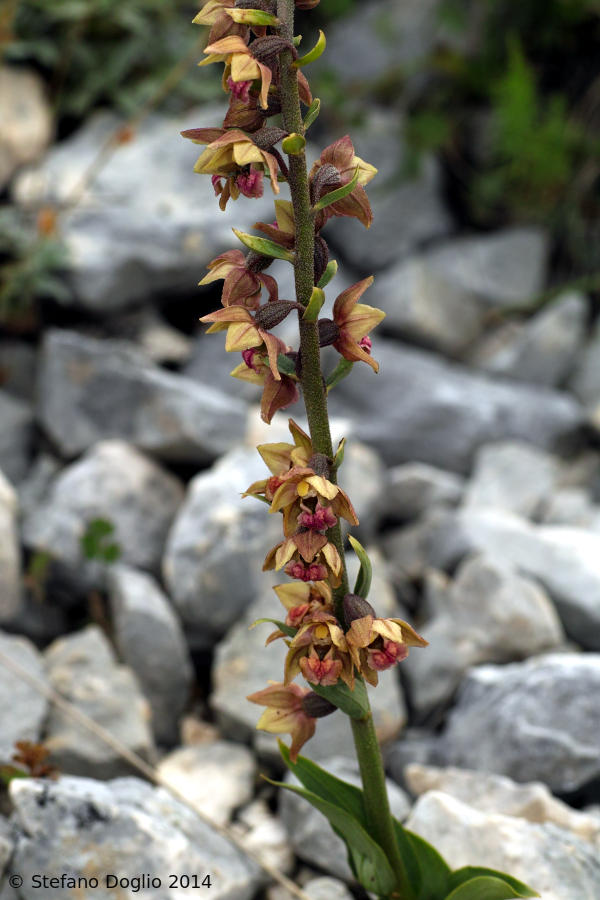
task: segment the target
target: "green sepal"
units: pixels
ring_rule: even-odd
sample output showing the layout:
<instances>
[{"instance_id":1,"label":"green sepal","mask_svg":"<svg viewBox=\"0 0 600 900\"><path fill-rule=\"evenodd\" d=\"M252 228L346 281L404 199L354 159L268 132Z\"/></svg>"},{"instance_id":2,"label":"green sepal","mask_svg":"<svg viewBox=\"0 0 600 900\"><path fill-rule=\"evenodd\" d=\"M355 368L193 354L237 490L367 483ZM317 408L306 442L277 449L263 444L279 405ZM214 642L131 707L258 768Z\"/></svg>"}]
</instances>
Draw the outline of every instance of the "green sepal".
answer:
<instances>
[{"instance_id":1,"label":"green sepal","mask_svg":"<svg viewBox=\"0 0 600 900\"><path fill-rule=\"evenodd\" d=\"M360 172L359 167L357 166L353 177L349 182L334 190L324 195L317 201L313 207L313 212L319 211L344 198L352 192L358 183Z\"/></svg>"},{"instance_id":2,"label":"green sepal","mask_svg":"<svg viewBox=\"0 0 600 900\"><path fill-rule=\"evenodd\" d=\"M266 617L264 618L260 618L254 621L249 627L251 629L260 624L267 623L267 622L273 624L281 630L286 635L293 638L296 634L298 629L288 625L282 621Z\"/></svg>"},{"instance_id":3,"label":"green sepal","mask_svg":"<svg viewBox=\"0 0 600 900\"><path fill-rule=\"evenodd\" d=\"M320 112L321 102L319 98L314 98L304 118L304 127L306 131L314 122L317 118Z\"/></svg>"},{"instance_id":4,"label":"green sepal","mask_svg":"<svg viewBox=\"0 0 600 900\"><path fill-rule=\"evenodd\" d=\"M448 890L452 890L478 877L491 877L505 882L518 893L507 896L514 897L535 897L540 896L532 888L510 875L487 867L470 866L466 866L451 873L448 885Z\"/></svg>"},{"instance_id":5,"label":"green sepal","mask_svg":"<svg viewBox=\"0 0 600 900\"><path fill-rule=\"evenodd\" d=\"M362 679L356 678L353 691L343 683L338 683L334 685L324 687L320 685L311 684L312 690L320 696L328 700L350 717L356 719L363 719L369 712L369 707L368 698L365 685Z\"/></svg>"},{"instance_id":6,"label":"green sepal","mask_svg":"<svg viewBox=\"0 0 600 900\"><path fill-rule=\"evenodd\" d=\"M291 263L295 261L295 254L291 251L278 244L273 241L246 233L234 228L232 230L241 243L250 249L262 255L285 260Z\"/></svg>"},{"instance_id":7,"label":"green sepal","mask_svg":"<svg viewBox=\"0 0 600 900\"><path fill-rule=\"evenodd\" d=\"M305 788L265 779L273 785L297 794L305 799L328 819L332 827L344 840L352 857L353 868L359 881L367 891L371 891L380 896L387 896L393 892L396 887L396 878L383 850L370 836L357 819L350 814L345 807L324 799Z\"/></svg>"},{"instance_id":8,"label":"green sepal","mask_svg":"<svg viewBox=\"0 0 600 900\"><path fill-rule=\"evenodd\" d=\"M393 818L393 822L397 845L406 870L407 880L413 890L415 900L443 900L449 889L450 868L434 847L421 837L406 829L402 825L397 819Z\"/></svg>"},{"instance_id":9,"label":"green sepal","mask_svg":"<svg viewBox=\"0 0 600 900\"><path fill-rule=\"evenodd\" d=\"M306 145L306 140L303 135L302 135L295 132L290 134L282 140L282 144L281 145L284 152L288 155L297 155L303 152Z\"/></svg>"},{"instance_id":10,"label":"green sepal","mask_svg":"<svg viewBox=\"0 0 600 900\"><path fill-rule=\"evenodd\" d=\"M317 286L322 289L326 287L336 274L338 269L338 264L336 260L330 260L324 272L319 281Z\"/></svg>"},{"instance_id":11,"label":"green sepal","mask_svg":"<svg viewBox=\"0 0 600 900\"><path fill-rule=\"evenodd\" d=\"M313 287L312 294L303 314L303 319L309 322L316 322L320 311L325 301L325 295L323 291L320 287Z\"/></svg>"},{"instance_id":12,"label":"green sepal","mask_svg":"<svg viewBox=\"0 0 600 900\"><path fill-rule=\"evenodd\" d=\"M528 893L519 892L502 877L480 876L467 881L447 894L444 900L512 900L512 898L535 897L541 896L527 888Z\"/></svg>"},{"instance_id":13,"label":"green sepal","mask_svg":"<svg viewBox=\"0 0 600 900\"><path fill-rule=\"evenodd\" d=\"M364 548L358 540L349 534L349 541L360 562L360 568L356 580L353 593L365 599L367 598L371 585L372 575L372 566L369 558Z\"/></svg>"},{"instance_id":14,"label":"green sepal","mask_svg":"<svg viewBox=\"0 0 600 900\"><path fill-rule=\"evenodd\" d=\"M276 27L280 24L280 20L275 16L265 11L258 9L231 8L222 10L230 16L234 22L245 25L256 26L265 26Z\"/></svg>"},{"instance_id":15,"label":"green sepal","mask_svg":"<svg viewBox=\"0 0 600 900\"><path fill-rule=\"evenodd\" d=\"M296 374L296 369L295 362L284 354L279 354L277 360L277 367L280 373L290 376Z\"/></svg>"},{"instance_id":16,"label":"green sepal","mask_svg":"<svg viewBox=\"0 0 600 900\"><path fill-rule=\"evenodd\" d=\"M333 460L332 467L336 472L339 469L343 462L345 453L346 438L345 437L340 440Z\"/></svg>"},{"instance_id":17,"label":"green sepal","mask_svg":"<svg viewBox=\"0 0 600 900\"><path fill-rule=\"evenodd\" d=\"M323 31L319 29L319 37L317 42L313 48L305 55L294 61L292 65L296 68L302 67L317 60L324 52L326 45L326 38Z\"/></svg>"},{"instance_id":18,"label":"green sepal","mask_svg":"<svg viewBox=\"0 0 600 900\"><path fill-rule=\"evenodd\" d=\"M352 361L341 358L336 367L326 380L327 392L331 390L346 377L350 374L354 364Z\"/></svg>"},{"instance_id":19,"label":"green sepal","mask_svg":"<svg viewBox=\"0 0 600 900\"><path fill-rule=\"evenodd\" d=\"M298 47L301 43L302 39L302 35L297 35L293 37L292 42L295 47Z\"/></svg>"}]
</instances>

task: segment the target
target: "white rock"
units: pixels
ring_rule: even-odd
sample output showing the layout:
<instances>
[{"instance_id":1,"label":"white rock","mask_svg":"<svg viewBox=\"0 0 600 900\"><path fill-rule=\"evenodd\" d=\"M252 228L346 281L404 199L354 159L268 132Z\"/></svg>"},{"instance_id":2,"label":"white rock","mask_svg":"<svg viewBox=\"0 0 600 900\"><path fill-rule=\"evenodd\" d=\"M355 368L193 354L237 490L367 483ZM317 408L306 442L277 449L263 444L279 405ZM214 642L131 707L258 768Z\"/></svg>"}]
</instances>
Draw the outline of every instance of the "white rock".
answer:
<instances>
[{"instance_id":1,"label":"white rock","mask_svg":"<svg viewBox=\"0 0 600 900\"><path fill-rule=\"evenodd\" d=\"M222 826L227 824L235 810L249 801L252 796L256 764L251 752L243 745L222 741L217 741L178 749L162 759L158 767L158 773L161 783L178 791L196 808Z\"/></svg>"},{"instance_id":2,"label":"white rock","mask_svg":"<svg viewBox=\"0 0 600 900\"><path fill-rule=\"evenodd\" d=\"M440 791L429 791L418 800L406 823L406 827L431 842L454 869L469 865L489 867L507 873L529 885L540 893L542 900L596 900L600 891L600 862L588 843L552 824L533 824L514 817L481 812Z\"/></svg>"},{"instance_id":3,"label":"white rock","mask_svg":"<svg viewBox=\"0 0 600 900\"><path fill-rule=\"evenodd\" d=\"M124 566L109 569L107 582L113 619L115 642L123 662L133 670L139 680L140 686L152 709L152 727L157 740L169 744L176 744L179 734L179 721L187 702L193 678L193 669L181 624L172 605L155 580L149 575Z\"/></svg>"},{"instance_id":4,"label":"white rock","mask_svg":"<svg viewBox=\"0 0 600 900\"><path fill-rule=\"evenodd\" d=\"M494 813L521 818L534 823L551 823L568 830L587 841L598 842L600 838L600 821L591 816L573 809L553 796L545 785L539 782L519 784L507 777L451 767L442 768L412 763L405 768L404 776L408 789L415 795L419 796L430 790L440 791L484 813Z\"/></svg>"}]
</instances>

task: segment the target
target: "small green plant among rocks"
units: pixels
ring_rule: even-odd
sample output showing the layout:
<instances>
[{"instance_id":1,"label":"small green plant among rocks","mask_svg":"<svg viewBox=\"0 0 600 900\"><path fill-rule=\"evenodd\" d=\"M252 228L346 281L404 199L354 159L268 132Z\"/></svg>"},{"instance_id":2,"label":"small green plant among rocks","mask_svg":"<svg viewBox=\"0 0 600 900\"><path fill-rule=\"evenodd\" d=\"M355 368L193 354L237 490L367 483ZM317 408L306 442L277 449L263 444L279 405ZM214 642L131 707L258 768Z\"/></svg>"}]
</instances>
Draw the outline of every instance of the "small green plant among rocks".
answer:
<instances>
[{"instance_id":1,"label":"small green plant among rocks","mask_svg":"<svg viewBox=\"0 0 600 900\"><path fill-rule=\"evenodd\" d=\"M282 513L283 538L267 555L263 569L282 571L292 580L274 587L286 617L259 620L276 625L266 644L282 639L288 646L282 682L273 683L247 698L265 708L257 728L291 736L291 747L280 745L283 758L301 786L281 785L301 795L324 814L347 846L349 862L359 884L377 896L402 900L500 900L538 896L533 889L504 873L471 866L453 871L432 846L392 818L366 684L377 686L379 673L405 660L410 647L423 648L427 642L404 620L380 617L367 599L371 583L371 562L357 539L348 538L360 561L359 577L351 590L347 578L340 519L357 526L358 519L350 498L337 484L337 473L344 459L344 440L333 449L326 395L360 361L378 371L369 333L385 317L382 311L360 302L373 278L365 278L337 295L331 318L321 316L326 287L338 269L321 231L332 216L351 216L369 228L373 216L365 188L377 170L356 155L349 135L325 148L309 169L305 158L306 133L320 112L320 100L313 98L303 68L322 54L326 44L323 32L314 47L301 54L301 38L294 35L294 9L311 10L319 0L207 0L194 22L211 27L203 64L224 63L223 84L230 103L222 125L190 129L183 136L204 146L194 171L211 176L221 210L240 196L261 197L267 181L276 197L273 221L255 223L256 236L233 229L244 249L226 250L212 262L202 283L223 280L222 308L203 317L211 332L225 332L225 350L242 355L231 375L262 387L262 418L269 423L276 412L298 402L301 388L308 421L308 433L290 418L291 440L258 446L266 467L265 478L249 486L246 493L268 504L270 513ZM345 783L298 753L315 732L318 720L338 710L350 718L363 789ZM277 280L266 272L274 259L287 260L294 268L296 298L280 298ZM272 331L292 313L299 319L299 346L292 350ZM322 372L320 349L332 345L340 360L327 376ZM280 197L280 184L288 184L291 200Z\"/></svg>"}]
</instances>

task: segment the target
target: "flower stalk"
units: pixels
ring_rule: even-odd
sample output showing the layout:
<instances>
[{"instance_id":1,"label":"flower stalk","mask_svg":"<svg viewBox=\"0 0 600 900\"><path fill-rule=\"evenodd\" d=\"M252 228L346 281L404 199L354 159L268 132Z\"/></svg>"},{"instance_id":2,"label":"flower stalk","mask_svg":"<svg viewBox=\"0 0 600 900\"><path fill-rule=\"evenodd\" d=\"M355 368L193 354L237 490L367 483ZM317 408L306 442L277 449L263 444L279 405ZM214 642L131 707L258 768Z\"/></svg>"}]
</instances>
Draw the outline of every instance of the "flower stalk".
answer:
<instances>
[{"instance_id":1,"label":"flower stalk","mask_svg":"<svg viewBox=\"0 0 600 900\"><path fill-rule=\"evenodd\" d=\"M307 165L305 132L318 113L321 101L313 98L302 68L323 53L326 37L321 33L316 47L299 58L294 31L294 8L312 9L320 0L207 0L195 21L211 27L205 63L224 63L223 88L230 94L229 108L221 127L189 129L183 136L205 146L194 171L210 175L222 211L231 199L260 197L269 183L275 195L275 221L254 224L261 237L232 229L245 250L227 250L210 263L202 284L223 280L222 308L201 317L211 332L226 331L225 350L242 354L232 376L262 386L261 417L266 421L298 400L301 387L308 423L308 434L290 418L291 442L264 444L257 448L270 474L249 486L245 494L267 502L270 513L282 515L283 539L267 553L262 569L281 571L293 581L274 586L286 619L260 619L276 626L266 643L281 639L288 645L282 680L247 697L265 708L257 727L272 734L290 734L291 746L280 745L282 756L304 787L290 786L323 813L346 842L356 878L368 891L388 899L468 900L483 894L455 894L450 869L423 840L416 845L391 814L383 765L366 688L378 684L378 673L406 659L410 647L424 647L427 643L408 623L396 618L380 618L366 598L371 584L371 565L365 550L355 538L349 537L361 565L353 594L349 590L340 519L355 527L359 522L350 498L337 483L337 469L343 464L344 439L334 452L327 405L327 393L360 361L378 371L369 334L385 314L359 301L373 280L368 277L341 292L334 302L332 318L321 317L326 288L338 269L321 232L333 216L350 216L369 228L373 214L364 188L377 169L356 156L348 135L323 150L310 169ZM319 719L338 711L350 717L363 791L337 780L298 753L314 733ZM294 267L295 299L280 298L277 280L266 272L274 259L286 261ZM272 332L292 313L298 316L299 346L294 351ZM321 366L321 347L330 346L341 356L326 381ZM280 196L281 183L289 185L290 201ZM502 896L529 897L518 884L519 892ZM271 117L280 117L275 125L266 124ZM301 676L309 687L294 683ZM302 103L308 111L303 121Z\"/></svg>"}]
</instances>

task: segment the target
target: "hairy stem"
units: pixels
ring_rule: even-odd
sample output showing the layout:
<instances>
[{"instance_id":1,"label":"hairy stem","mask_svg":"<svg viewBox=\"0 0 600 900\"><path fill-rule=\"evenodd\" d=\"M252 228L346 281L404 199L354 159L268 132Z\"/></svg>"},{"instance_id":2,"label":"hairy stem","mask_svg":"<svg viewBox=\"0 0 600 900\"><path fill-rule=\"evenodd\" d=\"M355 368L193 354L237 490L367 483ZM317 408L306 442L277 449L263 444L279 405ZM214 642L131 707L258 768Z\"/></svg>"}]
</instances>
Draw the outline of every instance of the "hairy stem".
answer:
<instances>
[{"instance_id":1,"label":"hairy stem","mask_svg":"<svg viewBox=\"0 0 600 900\"><path fill-rule=\"evenodd\" d=\"M370 832L384 850L396 875L401 893L396 896L407 899L412 895L395 837L385 782L385 773L370 710L363 720L352 720L353 735L363 784L366 811ZM331 458L333 450L327 406L327 396L320 364L320 350L317 323L305 321L299 314L302 371L301 380L309 427L314 451ZM289 156L289 183L294 213L296 242L295 283L297 301L306 307L310 299L314 283L314 224L310 201L308 176L305 152ZM292 52L286 49L280 56L280 95L284 127L290 132L304 133L298 89L297 71L292 66ZM328 532L328 538L337 548L343 563L342 583L335 593L336 613L340 622L344 622L342 599L349 590L340 523ZM280 35L291 41L293 37L294 0L277 0L277 14L281 22ZM336 479L333 471L330 480Z\"/></svg>"}]
</instances>

